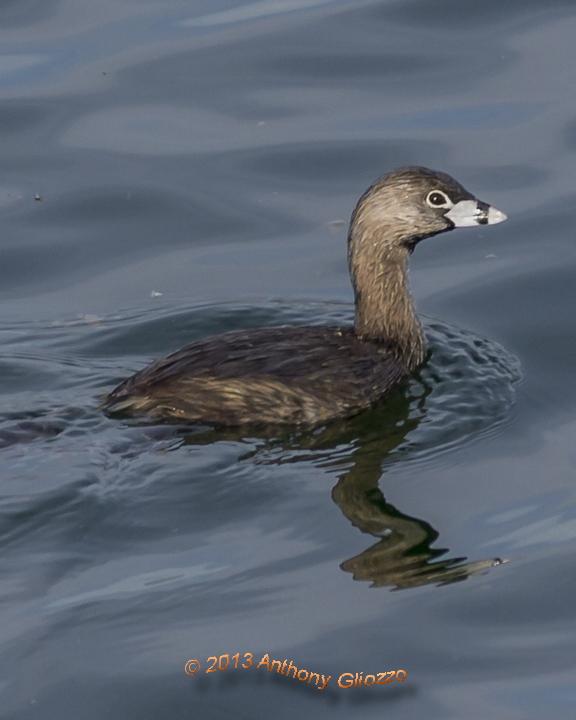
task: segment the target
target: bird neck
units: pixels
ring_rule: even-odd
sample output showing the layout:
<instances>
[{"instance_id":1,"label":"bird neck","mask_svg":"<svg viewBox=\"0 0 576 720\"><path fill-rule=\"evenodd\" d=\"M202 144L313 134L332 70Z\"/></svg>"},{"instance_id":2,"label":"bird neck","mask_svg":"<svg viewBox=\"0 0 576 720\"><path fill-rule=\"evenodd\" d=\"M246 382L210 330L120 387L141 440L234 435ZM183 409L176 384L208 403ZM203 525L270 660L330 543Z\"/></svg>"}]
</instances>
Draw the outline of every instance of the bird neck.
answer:
<instances>
[{"instance_id":1,"label":"bird neck","mask_svg":"<svg viewBox=\"0 0 576 720\"><path fill-rule=\"evenodd\" d=\"M416 314L409 288L408 275L408 250L396 243L383 242L381 232L368 236L356 237L352 230L349 239L349 264L355 295L355 330L357 335L363 339L389 343L407 370L413 370L423 362L425 355L425 341L421 325Z\"/></svg>"}]
</instances>

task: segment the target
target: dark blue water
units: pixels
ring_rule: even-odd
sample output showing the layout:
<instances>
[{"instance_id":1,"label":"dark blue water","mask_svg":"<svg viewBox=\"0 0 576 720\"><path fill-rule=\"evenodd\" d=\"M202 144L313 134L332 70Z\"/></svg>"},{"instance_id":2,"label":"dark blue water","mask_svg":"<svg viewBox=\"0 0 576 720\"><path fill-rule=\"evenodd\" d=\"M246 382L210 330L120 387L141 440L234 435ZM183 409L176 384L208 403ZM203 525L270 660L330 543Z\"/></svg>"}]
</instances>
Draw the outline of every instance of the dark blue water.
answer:
<instances>
[{"instance_id":1,"label":"dark blue water","mask_svg":"<svg viewBox=\"0 0 576 720\"><path fill-rule=\"evenodd\" d=\"M4 718L186 718L331 717L459 719L569 717L573 713L576 630L575 360L576 242L574 234L576 110L573 100L576 12L573 2L417 0L121 0L74 4L71 0L7 0L0 8L0 543L0 690ZM429 363L381 408L315 432L239 433L108 420L96 407L103 392L153 358L210 333L257 325L346 322L353 316L345 253L346 224L357 197L377 175L404 164L424 164L450 172L477 195L506 211L512 219L499 227L459 231L422 243L412 258L411 281L433 351ZM238 652L294 661L299 668L334 676L325 692L257 667L205 674L207 656ZM339 673L371 673L406 668L409 679L396 685L339 689ZM201 659L202 671L192 679L183 672L186 659Z\"/></svg>"}]
</instances>

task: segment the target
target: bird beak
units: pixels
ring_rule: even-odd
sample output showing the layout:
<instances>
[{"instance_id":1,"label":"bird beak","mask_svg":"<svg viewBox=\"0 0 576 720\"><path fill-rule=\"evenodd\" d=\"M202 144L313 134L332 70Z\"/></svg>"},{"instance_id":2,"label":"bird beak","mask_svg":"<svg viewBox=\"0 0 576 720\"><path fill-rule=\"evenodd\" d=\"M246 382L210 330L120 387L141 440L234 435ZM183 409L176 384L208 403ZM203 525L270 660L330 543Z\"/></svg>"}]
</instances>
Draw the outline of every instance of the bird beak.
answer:
<instances>
[{"instance_id":1,"label":"bird beak","mask_svg":"<svg viewBox=\"0 0 576 720\"><path fill-rule=\"evenodd\" d=\"M473 199L471 200L463 200L455 204L449 211L445 213L445 217L456 227L465 227L488 224L496 224L504 221L508 218L504 213L492 206L477 200Z\"/></svg>"}]
</instances>

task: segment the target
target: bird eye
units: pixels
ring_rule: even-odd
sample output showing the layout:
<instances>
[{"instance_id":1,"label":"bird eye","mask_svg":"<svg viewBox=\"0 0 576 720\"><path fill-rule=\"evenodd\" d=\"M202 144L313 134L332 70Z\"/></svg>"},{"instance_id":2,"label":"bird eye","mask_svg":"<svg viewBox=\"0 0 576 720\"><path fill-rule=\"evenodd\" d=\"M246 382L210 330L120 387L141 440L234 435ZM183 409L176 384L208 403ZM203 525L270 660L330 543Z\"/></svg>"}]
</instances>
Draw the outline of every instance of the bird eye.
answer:
<instances>
[{"instance_id":1,"label":"bird eye","mask_svg":"<svg viewBox=\"0 0 576 720\"><path fill-rule=\"evenodd\" d=\"M430 206L436 208L440 208L444 207L447 208L452 207L453 204L449 198L444 192L437 190L429 192L426 198L426 203Z\"/></svg>"}]
</instances>

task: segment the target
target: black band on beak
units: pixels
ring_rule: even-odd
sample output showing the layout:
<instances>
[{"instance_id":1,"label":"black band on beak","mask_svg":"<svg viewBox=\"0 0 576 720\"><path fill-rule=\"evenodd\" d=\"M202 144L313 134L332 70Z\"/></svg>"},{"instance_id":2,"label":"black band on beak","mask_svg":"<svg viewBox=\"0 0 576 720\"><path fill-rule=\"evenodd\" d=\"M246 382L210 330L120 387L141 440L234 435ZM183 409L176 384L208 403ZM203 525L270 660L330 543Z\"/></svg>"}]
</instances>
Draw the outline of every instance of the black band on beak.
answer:
<instances>
[{"instance_id":1,"label":"black band on beak","mask_svg":"<svg viewBox=\"0 0 576 720\"><path fill-rule=\"evenodd\" d=\"M484 225L488 224L488 214L490 206L487 203L480 201L477 202L478 213L477 220L478 224Z\"/></svg>"}]
</instances>

